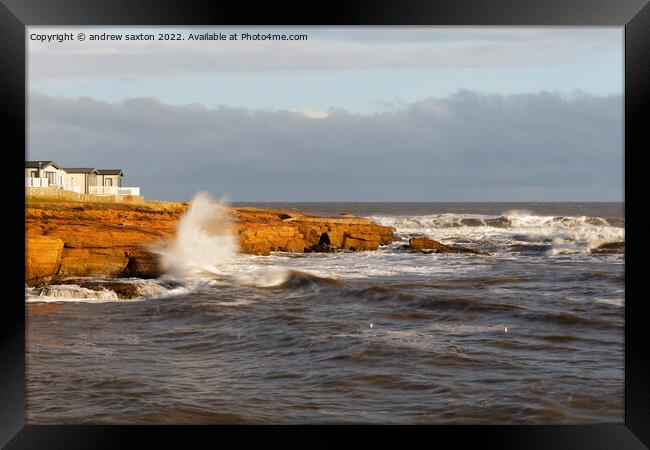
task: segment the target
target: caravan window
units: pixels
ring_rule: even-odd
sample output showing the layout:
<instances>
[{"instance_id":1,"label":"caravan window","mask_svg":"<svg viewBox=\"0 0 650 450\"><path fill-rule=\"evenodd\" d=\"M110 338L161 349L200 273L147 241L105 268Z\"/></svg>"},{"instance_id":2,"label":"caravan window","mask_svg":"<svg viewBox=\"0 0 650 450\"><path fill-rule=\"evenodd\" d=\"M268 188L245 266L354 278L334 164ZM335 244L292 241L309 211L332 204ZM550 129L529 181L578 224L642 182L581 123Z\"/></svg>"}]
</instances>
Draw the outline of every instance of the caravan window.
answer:
<instances>
[{"instance_id":1,"label":"caravan window","mask_svg":"<svg viewBox=\"0 0 650 450\"><path fill-rule=\"evenodd\" d=\"M55 177L55 173L50 171L46 171L48 172L45 172L45 175L48 180L48 183L51 184L56 184Z\"/></svg>"}]
</instances>

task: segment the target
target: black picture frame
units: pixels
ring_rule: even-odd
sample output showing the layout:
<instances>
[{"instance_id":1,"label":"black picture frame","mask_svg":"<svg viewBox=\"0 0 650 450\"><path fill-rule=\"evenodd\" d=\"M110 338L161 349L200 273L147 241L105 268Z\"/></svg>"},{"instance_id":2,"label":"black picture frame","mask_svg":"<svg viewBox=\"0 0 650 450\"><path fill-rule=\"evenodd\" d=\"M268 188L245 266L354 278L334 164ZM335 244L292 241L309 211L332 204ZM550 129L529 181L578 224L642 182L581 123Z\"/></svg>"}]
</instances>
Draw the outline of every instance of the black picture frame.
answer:
<instances>
[{"instance_id":1,"label":"black picture frame","mask_svg":"<svg viewBox=\"0 0 650 450\"><path fill-rule=\"evenodd\" d=\"M229 439L240 447L251 443L253 438L266 445L273 443L304 448L338 446L349 442L351 432L361 437L364 447L408 445L411 439L422 439L426 443L453 442L454 447L474 444L482 447L539 449L543 448L638 449L650 446L650 328L647 324L647 295L643 293L640 264L646 252L641 222L644 203L641 199L645 154L650 147L644 120L650 109L650 6L647 0L547 0L543 1L489 0L480 2L473 0L399 1L375 0L313 4L280 5L274 2L261 2L253 7L247 2L160 0L131 1L127 0L0 0L0 104L4 157L10 160L6 176L12 205L4 218L7 261L0 330L0 444L10 449L29 448L128 448L136 445L136 438L145 438L151 444L157 442L167 447L186 446L197 438L218 447ZM25 27L32 25L425 25L625 26L625 194L626 245L625 264L625 424L558 426L443 426L341 427L319 426L275 427L240 426L180 427L141 426L37 426L25 424L25 308L23 287L19 280L24 278L24 200L20 177L26 145L26 106Z\"/></svg>"}]
</instances>

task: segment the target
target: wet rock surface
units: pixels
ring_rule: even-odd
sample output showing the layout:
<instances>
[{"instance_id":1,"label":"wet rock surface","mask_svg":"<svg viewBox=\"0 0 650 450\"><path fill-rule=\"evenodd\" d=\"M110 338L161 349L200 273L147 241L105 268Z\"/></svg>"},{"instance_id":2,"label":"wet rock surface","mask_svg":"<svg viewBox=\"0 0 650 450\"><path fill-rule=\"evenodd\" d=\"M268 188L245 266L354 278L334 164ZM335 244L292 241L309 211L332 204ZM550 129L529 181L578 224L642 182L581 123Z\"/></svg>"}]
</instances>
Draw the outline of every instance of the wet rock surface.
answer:
<instances>
[{"instance_id":1,"label":"wet rock surface","mask_svg":"<svg viewBox=\"0 0 650 450\"><path fill-rule=\"evenodd\" d=\"M591 248L591 253L601 254L616 253L624 253L625 248L625 244L624 240L619 242L611 242L602 244L592 249Z\"/></svg>"},{"instance_id":2,"label":"wet rock surface","mask_svg":"<svg viewBox=\"0 0 650 450\"><path fill-rule=\"evenodd\" d=\"M463 247L454 246L450 246L426 237L417 237L409 239L409 243L407 250L412 252L433 253L458 253L478 255L488 255L485 253Z\"/></svg>"}]
</instances>

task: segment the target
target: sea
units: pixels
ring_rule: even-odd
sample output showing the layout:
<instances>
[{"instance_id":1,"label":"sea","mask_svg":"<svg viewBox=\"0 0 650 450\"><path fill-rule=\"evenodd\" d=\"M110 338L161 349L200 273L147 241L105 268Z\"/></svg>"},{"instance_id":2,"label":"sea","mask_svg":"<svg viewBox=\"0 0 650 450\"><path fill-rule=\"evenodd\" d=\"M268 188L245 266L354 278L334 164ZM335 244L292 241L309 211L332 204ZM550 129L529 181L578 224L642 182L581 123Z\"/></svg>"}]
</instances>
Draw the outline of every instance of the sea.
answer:
<instances>
[{"instance_id":1,"label":"sea","mask_svg":"<svg viewBox=\"0 0 650 450\"><path fill-rule=\"evenodd\" d=\"M282 253L260 256L238 254L234 236L207 234L202 224L226 208L200 196L180 223L175 245L160 251L168 273L157 279L125 279L121 282L135 286L136 296L125 300L109 289L93 290L78 284L59 284L42 288L26 288L27 423L36 424L571 424L624 422L624 357L625 255L622 247L606 253L593 251L603 244L625 242L624 203L251 203L231 205L283 209L332 216L349 213L395 228L399 240L376 251L295 254ZM488 255L421 253L405 250L409 238L423 235L447 244L478 250Z\"/></svg>"}]
</instances>

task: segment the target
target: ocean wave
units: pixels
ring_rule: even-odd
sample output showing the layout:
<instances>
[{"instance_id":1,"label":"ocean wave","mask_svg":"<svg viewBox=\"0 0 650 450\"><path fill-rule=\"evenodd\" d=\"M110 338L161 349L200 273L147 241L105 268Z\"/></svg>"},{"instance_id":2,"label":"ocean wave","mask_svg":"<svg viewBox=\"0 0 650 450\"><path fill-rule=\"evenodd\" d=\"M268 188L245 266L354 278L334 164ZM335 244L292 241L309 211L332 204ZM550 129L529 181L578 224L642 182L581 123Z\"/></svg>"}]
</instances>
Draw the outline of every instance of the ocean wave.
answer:
<instances>
[{"instance_id":1,"label":"ocean wave","mask_svg":"<svg viewBox=\"0 0 650 450\"><path fill-rule=\"evenodd\" d=\"M107 301L114 300L118 300L118 296L116 292L106 289L95 290L75 285L69 285L49 285L33 289L29 294L31 300L42 299L46 299L63 300L67 299L82 300L102 300Z\"/></svg>"},{"instance_id":2,"label":"ocean wave","mask_svg":"<svg viewBox=\"0 0 650 450\"><path fill-rule=\"evenodd\" d=\"M438 214L415 216L372 216L373 221L379 224L395 228L397 236L404 241L414 236L426 236L440 241L446 244L473 243L491 250L489 247L512 252L544 252L551 255L579 253L589 253L603 245L615 245L625 240L624 219L583 216L542 216L519 210L512 210L499 215L445 214Z\"/></svg>"},{"instance_id":3,"label":"ocean wave","mask_svg":"<svg viewBox=\"0 0 650 450\"><path fill-rule=\"evenodd\" d=\"M603 227L624 228L624 218L605 218L586 216L544 216L534 215L526 211L514 210L500 215L448 214L439 214L415 216L371 216L372 220L382 225L392 226L400 230L407 231L411 229L434 228L456 228L471 227L508 228L560 228L564 229L578 227Z\"/></svg>"},{"instance_id":4,"label":"ocean wave","mask_svg":"<svg viewBox=\"0 0 650 450\"><path fill-rule=\"evenodd\" d=\"M26 302L88 302L93 303L133 301L177 295L187 292L187 288L181 285L168 280L126 279L106 279L84 278L63 279L56 284L33 288L25 288Z\"/></svg>"},{"instance_id":5,"label":"ocean wave","mask_svg":"<svg viewBox=\"0 0 650 450\"><path fill-rule=\"evenodd\" d=\"M335 278L317 276L309 273L291 270L288 279L283 283L280 286L284 288L295 289L318 286L342 286L343 282Z\"/></svg>"}]
</instances>

